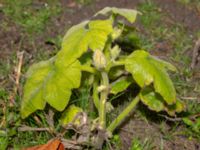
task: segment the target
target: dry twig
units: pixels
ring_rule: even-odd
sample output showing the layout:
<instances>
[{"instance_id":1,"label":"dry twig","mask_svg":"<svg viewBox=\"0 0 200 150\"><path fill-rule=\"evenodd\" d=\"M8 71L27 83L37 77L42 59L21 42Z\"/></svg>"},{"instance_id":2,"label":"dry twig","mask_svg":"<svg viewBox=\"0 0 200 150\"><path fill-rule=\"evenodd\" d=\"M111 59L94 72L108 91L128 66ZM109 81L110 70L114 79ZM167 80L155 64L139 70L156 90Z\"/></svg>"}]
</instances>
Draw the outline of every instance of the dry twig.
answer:
<instances>
[{"instance_id":1,"label":"dry twig","mask_svg":"<svg viewBox=\"0 0 200 150\"><path fill-rule=\"evenodd\" d=\"M21 94L19 88L20 78L21 74L21 70L23 62L24 51L20 52L18 52L17 55L18 59L18 63L14 70L15 70L14 77L15 86L14 87L12 95L11 93L9 100L10 98L10 106L13 106L15 102L14 98L17 93L19 92L20 96Z\"/></svg>"},{"instance_id":2,"label":"dry twig","mask_svg":"<svg viewBox=\"0 0 200 150\"><path fill-rule=\"evenodd\" d=\"M164 117L166 120L174 122L182 121L182 118L180 118L174 117L176 118L169 117L165 115L160 114L159 116Z\"/></svg>"},{"instance_id":3,"label":"dry twig","mask_svg":"<svg viewBox=\"0 0 200 150\"><path fill-rule=\"evenodd\" d=\"M24 51L20 52L19 51L17 55L18 59L18 63L17 67L15 71L15 76L16 74L15 79L15 84L14 93L16 94L18 92L19 88L19 83L21 74L21 70L23 62Z\"/></svg>"},{"instance_id":4,"label":"dry twig","mask_svg":"<svg viewBox=\"0 0 200 150\"><path fill-rule=\"evenodd\" d=\"M192 60L191 67L193 69L194 69L196 65L200 62L200 39L196 41L195 46L193 50Z\"/></svg>"},{"instance_id":5,"label":"dry twig","mask_svg":"<svg viewBox=\"0 0 200 150\"><path fill-rule=\"evenodd\" d=\"M50 132L52 131L48 128L35 128L27 126L21 126L23 127L19 127L18 130L18 131L22 132L31 131L46 131Z\"/></svg>"}]
</instances>

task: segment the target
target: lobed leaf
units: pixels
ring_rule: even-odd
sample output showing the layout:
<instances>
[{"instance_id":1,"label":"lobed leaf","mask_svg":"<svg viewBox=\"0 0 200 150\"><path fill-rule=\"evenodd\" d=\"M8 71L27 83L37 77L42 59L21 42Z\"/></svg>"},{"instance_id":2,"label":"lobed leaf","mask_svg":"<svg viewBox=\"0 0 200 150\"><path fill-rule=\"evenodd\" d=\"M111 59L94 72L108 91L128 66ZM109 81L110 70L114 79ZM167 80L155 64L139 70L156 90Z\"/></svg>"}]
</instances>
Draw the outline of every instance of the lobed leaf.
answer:
<instances>
[{"instance_id":1,"label":"lobed leaf","mask_svg":"<svg viewBox=\"0 0 200 150\"><path fill-rule=\"evenodd\" d=\"M123 91L128 88L128 86L134 81L129 77L122 77L120 78L114 82L112 83L111 84L111 89L110 93L115 94L116 94Z\"/></svg>"},{"instance_id":2,"label":"lobed leaf","mask_svg":"<svg viewBox=\"0 0 200 150\"><path fill-rule=\"evenodd\" d=\"M44 94L44 100L54 108L58 110L59 111L63 111L64 109L67 105L69 101L71 94L71 90L80 86L81 78L81 74L80 65L79 61L76 61L67 67L57 68L55 66L53 73L52 71L48 79L44 84L45 85L43 90Z\"/></svg>"},{"instance_id":3,"label":"lobed leaf","mask_svg":"<svg viewBox=\"0 0 200 150\"><path fill-rule=\"evenodd\" d=\"M109 34L111 34L113 30L112 26L112 22L109 20L97 20L88 22L87 21L73 27L68 31L64 38L62 43L62 47L61 51L57 54L56 64L57 66L61 66L70 64L78 58L90 48L94 51L97 49L102 50L103 50ZM88 25L88 28L86 28L86 25Z\"/></svg>"},{"instance_id":4,"label":"lobed leaf","mask_svg":"<svg viewBox=\"0 0 200 150\"><path fill-rule=\"evenodd\" d=\"M156 92L160 94L166 102L166 103L170 105L175 103L176 101L176 92L172 82L169 77L169 76L166 71L166 65L160 61L159 59L155 59L155 58L151 56L146 51L140 50L136 50L138 51L134 51L126 60L125 65L125 69L132 74L132 75L134 79L138 84L142 88L153 83L154 87Z\"/></svg>"},{"instance_id":5,"label":"lobed leaf","mask_svg":"<svg viewBox=\"0 0 200 150\"><path fill-rule=\"evenodd\" d=\"M138 11L130 9L125 9L113 7L105 7L105 8L96 13L95 16L99 15L99 14L103 15L107 15L111 12L112 14L119 15L125 18L130 22L132 23L135 22Z\"/></svg>"},{"instance_id":6,"label":"lobed leaf","mask_svg":"<svg viewBox=\"0 0 200 150\"><path fill-rule=\"evenodd\" d=\"M24 118L38 109L44 109L46 103L43 98L44 97L43 94L44 83L52 69L52 66L54 59L49 59L51 60L40 62L31 66L27 72L27 78L26 83L24 87L24 93L22 102L21 107L21 114L22 118Z\"/></svg>"},{"instance_id":7,"label":"lobed leaf","mask_svg":"<svg viewBox=\"0 0 200 150\"><path fill-rule=\"evenodd\" d=\"M26 83L24 87L24 94L22 102L21 111L22 118L24 118L39 109L44 109L46 103L50 104L52 107L60 111L61 111L65 108L69 101L71 94L71 89L79 87L80 83L81 76L80 63L77 61L73 63L67 68L56 68L53 63L55 61L51 59L50 60L41 62L37 64L35 64L31 67L30 68L27 73L27 79Z\"/></svg>"}]
</instances>

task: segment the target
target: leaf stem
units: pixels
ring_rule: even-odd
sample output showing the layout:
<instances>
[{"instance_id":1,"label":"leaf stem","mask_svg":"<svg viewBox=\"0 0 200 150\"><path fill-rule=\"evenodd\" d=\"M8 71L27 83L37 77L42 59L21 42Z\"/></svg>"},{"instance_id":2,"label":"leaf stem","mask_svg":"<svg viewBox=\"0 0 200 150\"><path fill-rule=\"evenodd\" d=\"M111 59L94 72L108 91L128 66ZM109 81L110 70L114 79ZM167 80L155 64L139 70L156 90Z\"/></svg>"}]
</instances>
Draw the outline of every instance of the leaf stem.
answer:
<instances>
[{"instance_id":1,"label":"leaf stem","mask_svg":"<svg viewBox=\"0 0 200 150\"><path fill-rule=\"evenodd\" d=\"M98 111L99 109L99 98L98 91L97 87L98 89L98 84L99 80L96 76L95 79L93 83L93 96L92 94L94 104L97 109Z\"/></svg>"},{"instance_id":2,"label":"leaf stem","mask_svg":"<svg viewBox=\"0 0 200 150\"><path fill-rule=\"evenodd\" d=\"M120 66L125 64L125 61L123 60L119 60L121 61L115 61L113 65L114 66Z\"/></svg>"},{"instance_id":3,"label":"leaf stem","mask_svg":"<svg viewBox=\"0 0 200 150\"><path fill-rule=\"evenodd\" d=\"M107 73L104 71L101 72L102 80L102 85L106 87L106 88L101 91L100 93L100 97L99 110L99 119L100 125L104 130L106 127L106 102L109 91L109 81Z\"/></svg>"},{"instance_id":4,"label":"leaf stem","mask_svg":"<svg viewBox=\"0 0 200 150\"><path fill-rule=\"evenodd\" d=\"M129 114L138 103L140 99L139 100L139 96L136 96L132 101L123 111L123 112L118 115L117 118L113 121L112 122L107 129L107 131L111 132L112 133L122 122Z\"/></svg>"},{"instance_id":5,"label":"leaf stem","mask_svg":"<svg viewBox=\"0 0 200 150\"><path fill-rule=\"evenodd\" d=\"M80 68L83 72L84 71L91 73L96 73L96 70L92 67L88 65L81 65Z\"/></svg>"}]
</instances>

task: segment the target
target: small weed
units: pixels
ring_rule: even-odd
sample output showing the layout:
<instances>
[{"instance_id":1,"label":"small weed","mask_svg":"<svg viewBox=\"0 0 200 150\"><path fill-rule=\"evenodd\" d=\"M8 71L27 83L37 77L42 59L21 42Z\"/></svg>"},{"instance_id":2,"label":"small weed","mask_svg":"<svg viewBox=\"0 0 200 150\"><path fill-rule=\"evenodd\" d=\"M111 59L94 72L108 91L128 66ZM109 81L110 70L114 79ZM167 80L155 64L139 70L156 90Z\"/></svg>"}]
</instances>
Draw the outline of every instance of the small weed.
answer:
<instances>
[{"instance_id":1,"label":"small weed","mask_svg":"<svg viewBox=\"0 0 200 150\"><path fill-rule=\"evenodd\" d=\"M171 41L172 45L175 49L173 57L177 62L182 62L184 65L188 66L190 62L190 59L188 55L185 55L183 54L187 52L187 50L192 48L192 37L189 37L188 32L187 34L185 30L182 26L176 25L175 27L171 29L171 32L174 33L170 36L172 36Z\"/></svg>"},{"instance_id":2,"label":"small weed","mask_svg":"<svg viewBox=\"0 0 200 150\"><path fill-rule=\"evenodd\" d=\"M162 35L165 33L166 29L162 23L161 18L162 18L164 14L160 12L159 8L154 2L150 0L146 0L146 1L140 4L138 8L141 13L142 11L142 14L139 19L140 22L144 28L145 32L139 35L141 39L142 44L144 47L142 48L150 50L154 49L155 45L158 40L164 38L162 37L166 37Z\"/></svg>"},{"instance_id":3,"label":"small weed","mask_svg":"<svg viewBox=\"0 0 200 150\"><path fill-rule=\"evenodd\" d=\"M54 52L56 52L61 49L62 37L61 36L57 36L54 38L49 38L44 42L47 44L53 45L54 47Z\"/></svg>"},{"instance_id":4,"label":"small weed","mask_svg":"<svg viewBox=\"0 0 200 150\"><path fill-rule=\"evenodd\" d=\"M153 150L155 147L150 139L146 139L142 142L137 138L135 138L132 140L132 144L129 150Z\"/></svg>"},{"instance_id":5,"label":"small weed","mask_svg":"<svg viewBox=\"0 0 200 150\"><path fill-rule=\"evenodd\" d=\"M142 14L139 20L140 20L140 21L145 28L157 28L157 26L156 26L159 22L161 20L161 16L162 16L160 12L159 14L159 7L157 7L157 5L153 2L150 0L146 0L145 2L139 5L138 9L141 13L142 11Z\"/></svg>"},{"instance_id":6,"label":"small weed","mask_svg":"<svg viewBox=\"0 0 200 150\"><path fill-rule=\"evenodd\" d=\"M6 150L6 149L8 145L8 137L3 137L1 134L3 133L0 133L0 149L2 150ZM1 132L2 132L2 131L1 130Z\"/></svg>"},{"instance_id":7,"label":"small weed","mask_svg":"<svg viewBox=\"0 0 200 150\"><path fill-rule=\"evenodd\" d=\"M187 136L188 134L189 138L194 138L192 137L199 139L200 141L200 117L199 117L195 119L191 119L187 117L182 119L184 120L183 121L187 127L186 134Z\"/></svg>"},{"instance_id":8,"label":"small weed","mask_svg":"<svg viewBox=\"0 0 200 150\"><path fill-rule=\"evenodd\" d=\"M19 149L29 146L44 144L45 143L49 140L50 136L47 132L37 132L33 131L31 132L25 132L17 133L19 134L15 135L15 139L14 137L10 142L12 143L10 143L14 148Z\"/></svg>"},{"instance_id":9,"label":"small weed","mask_svg":"<svg viewBox=\"0 0 200 150\"><path fill-rule=\"evenodd\" d=\"M111 149L120 150L120 149L122 145L121 141L120 136L116 134L117 135L113 135L113 137L109 140L108 144L107 142L106 144L103 148L103 150L110 150Z\"/></svg>"},{"instance_id":10,"label":"small weed","mask_svg":"<svg viewBox=\"0 0 200 150\"><path fill-rule=\"evenodd\" d=\"M3 78L7 77L11 69L11 65L8 59L6 63L6 61L1 61L0 59L0 82L2 78L3 80Z\"/></svg>"}]
</instances>

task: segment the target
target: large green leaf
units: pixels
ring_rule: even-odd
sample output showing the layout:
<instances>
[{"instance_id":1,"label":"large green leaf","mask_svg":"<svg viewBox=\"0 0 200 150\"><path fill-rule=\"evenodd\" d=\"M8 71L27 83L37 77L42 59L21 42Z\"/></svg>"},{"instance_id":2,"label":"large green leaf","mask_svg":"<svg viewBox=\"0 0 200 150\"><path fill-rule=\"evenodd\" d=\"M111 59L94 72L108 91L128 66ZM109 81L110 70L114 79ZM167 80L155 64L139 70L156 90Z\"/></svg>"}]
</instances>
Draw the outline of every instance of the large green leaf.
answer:
<instances>
[{"instance_id":1,"label":"large green leaf","mask_svg":"<svg viewBox=\"0 0 200 150\"><path fill-rule=\"evenodd\" d=\"M21 107L21 112L22 118L24 118L38 109L42 109L44 108L46 103L44 99L42 98L44 97L43 94L44 83L52 70L53 59L51 59L47 61L43 61L39 63L32 65L29 69L26 75L27 75L27 78L26 83L24 87L24 93L22 102Z\"/></svg>"},{"instance_id":2,"label":"large green leaf","mask_svg":"<svg viewBox=\"0 0 200 150\"><path fill-rule=\"evenodd\" d=\"M56 61L56 66L61 66L70 64L78 58L85 52L89 49L88 48L92 49L94 52L96 49L103 50L109 34L111 34L113 30L111 20L94 20L96 21L84 22L82 23L73 27L68 31L63 40L62 45L62 50L58 53ZM88 25L88 27L85 26Z\"/></svg>"},{"instance_id":3,"label":"large green leaf","mask_svg":"<svg viewBox=\"0 0 200 150\"><path fill-rule=\"evenodd\" d=\"M46 102L50 104L51 106L60 111L62 111L66 106L67 105L71 95L71 89L79 87L80 83L81 75L80 64L77 60L73 63L67 68L56 68L54 64L53 65L54 60L47 60L49 61L44 61L34 65L30 68L27 74L27 79L26 83L24 87L24 94L22 103L21 112L22 118L26 117L35 111L39 109L44 109Z\"/></svg>"},{"instance_id":4,"label":"large green leaf","mask_svg":"<svg viewBox=\"0 0 200 150\"><path fill-rule=\"evenodd\" d=\"M98 14L104 15L108 15L110 12L116 15L119 15L125 17L129 22L133 23L136 19L136 18L138 11L131 9L122 9L114 7L107 7L103 9L96 13L95 16L100 15Z\"/></svg>"},{"instance_id":5,"label":"large green leaf","mask_svg":"<svg viewBox=\"0 0 200 150\"><path fill-rule=\"evenodd\" d=\"M176 102L176 94L175 89L172 82L169 77L169 76L166 71L166 67L167 69L169 65L165 65L168 63L160 63L162 62L158 59L156 59L150 55L146 51L140 50L136 50L138 51L135 51L126 59L125 64L125 69L132 74L133 77L140 87L144 87L153 83L154 87L156 92L160 94L166 102L167 103L171 105L172 104Z\"/></svg>"},{"instance_id":6,"label":"large green leaf","mask_svg":"<svg viewBox=\"0 0 200 150\"><path fill-rule=\"evenodd\" d=\"M44 94L44 98L46 102L48 102L51 106L60 111L64 110L64 109L68 103L71 95L71 89L80 87L81 75L80 65L79 61L76 61L67 67L57 68L55 66L54 71L55 72L50 73L50 75L48 79L44 84L45 84L45 86L43 90Z\"/></svg>"},{"instance_id":7,"label":"large green leaf","mask_svg":"<svg viewBox=\"0 0 200 150\"><path fill-rule=\"evenodd\" d=\"M120 78L114 82L112 83L111 84L111 89L110 93L115 94L116 94L123 91L128 88L128 87L133 81L133 79L128 77L122 77Z\"/></svg>"}]
</instances>

